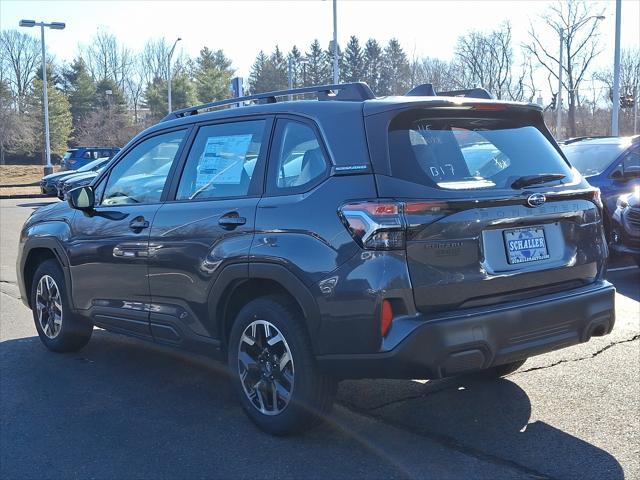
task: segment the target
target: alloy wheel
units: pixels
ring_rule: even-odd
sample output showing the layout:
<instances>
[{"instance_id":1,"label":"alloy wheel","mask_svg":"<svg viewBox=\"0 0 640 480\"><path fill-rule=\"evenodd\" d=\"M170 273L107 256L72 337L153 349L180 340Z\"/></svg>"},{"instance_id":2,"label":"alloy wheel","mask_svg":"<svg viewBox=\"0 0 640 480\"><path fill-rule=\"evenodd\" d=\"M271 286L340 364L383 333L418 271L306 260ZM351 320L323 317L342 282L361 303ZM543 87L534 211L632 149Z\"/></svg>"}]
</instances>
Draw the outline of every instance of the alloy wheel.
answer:
<instances>
[{"instance_id":1,"label":"alloy wheel","mask_svg":"<svg viewBox=\"0 0 640 480\"><path fill-rule=\"evenodd\" d=\"M56 338L60 331L62 326L62 317L63 313L60 290L55 281L50 275L43 275L39 280L36 291L36 305L38 322L43 332L48 338L52 339Z\"/></svg>"},{"instance_id":2,"label":"alloy wheel","mask_svg":"<svg viewBox=\"0 0 640 480\"><path fill-rule=\"evenodd\" d=\"M294 386L294 364L292 354L286 340L280 331L271 323L265 320L255 320L246 327L240 339L238 350L238 371L244 392L252 405L264 415L278 415L289 405Z\"/></svg>"}]
</instances>

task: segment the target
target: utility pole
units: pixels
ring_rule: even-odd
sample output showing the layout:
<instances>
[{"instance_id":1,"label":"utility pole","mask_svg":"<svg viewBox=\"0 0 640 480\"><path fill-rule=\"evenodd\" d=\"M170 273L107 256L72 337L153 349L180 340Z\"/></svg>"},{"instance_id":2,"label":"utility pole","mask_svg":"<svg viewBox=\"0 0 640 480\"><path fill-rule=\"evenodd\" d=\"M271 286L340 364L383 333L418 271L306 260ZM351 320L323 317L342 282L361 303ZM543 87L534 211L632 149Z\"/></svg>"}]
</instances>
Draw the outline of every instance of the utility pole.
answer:
<instances>
[{"instance_id":1,"label":"utility pole","mask_svg":"<svg viewBox=\"0 0 640 480\"><path fill-rule=\"evenodd\" d=\"M339 74L338 53L337 30L337 0L333 0L333 84L339 84Z\"/></svg>"},{"instance_id":2,"label":"utility pole","mask_svg":"<svg viewBox=\"0 0 640 480\"><path fill-rule=\"evenodd\" d=\"M52 29L61 30L65 28L66 24L61 22L53 22L49 23L41 22L36 22L33 20L24 20L24 19L19 22L19 26L31 28L38 25L41 29L41 50L42 66L43 88L44 129L45 153L45 161L46 163L43 170L45 175L51 174L53 171L53 167L51 161L50 134L49 123L48 94L47 87L46 54L44 28L48 27Z\"/></svg>"},{"instance_id":3,"label":"utility pole","mask_svg":"<svg viewBox=\"0 0 640 480\"><path fill-rule=\"evenodd\" d=\"M620 94L620 40L621 18L621 0L616 0L615 37L614 68L613 103L612 107L611 136L619 136L619 122Z\"/></svg>"},{"instance_id":4,"label":"utility pole","mask_svg":"<svg viewBox=\"0 0 640 480\"><path fill-rule=\"evenodd\" d=\"M563 53L564 33L564 29L560 28L559 34L560 40L559 62L558 83L558 93L556 101L556 140L560 140L561 134L562 108L562 92L563 84L562 80L563 72Z\"/></svg>"},{"instance_id":5,"label":"utility pole","mask_svg":"<svg viewBox=\"0 0 640 480\"><path fill-rule=\"evenodd\" d=\"M638 134L637 133L637 127L638 107L638 88L637 84L634 88L634 135Z\"/></svg>"},{"instance_id":6,"label":"utility pole","mask_svg":"<svg viewBox=\"0 0 640 480\"><path fill-rule=\"evenodd\" d=\"M172 111L172 90L171 67L171 59L175 48L177 44L181 39L179 36L175 41L168 55L167 60L167 75L168 97L168 112L171 113Z\"/></svg>"}]
</instances>

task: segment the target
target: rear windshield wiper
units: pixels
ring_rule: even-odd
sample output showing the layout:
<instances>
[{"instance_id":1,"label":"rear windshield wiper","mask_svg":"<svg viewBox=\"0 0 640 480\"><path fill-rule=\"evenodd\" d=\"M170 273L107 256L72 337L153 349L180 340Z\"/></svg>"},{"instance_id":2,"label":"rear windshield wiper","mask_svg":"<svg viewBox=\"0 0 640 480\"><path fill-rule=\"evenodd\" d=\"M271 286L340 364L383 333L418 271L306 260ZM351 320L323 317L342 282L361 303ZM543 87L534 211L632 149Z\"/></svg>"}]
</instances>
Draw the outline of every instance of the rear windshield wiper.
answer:
<instances>
[{"instance_id":1,"label":"rear windshield wiper","mask_svg":"<svg viewBox=\"0 0 640 480\"><path fill-rule=\"evenodd\" d=\"M565 174L553 173L548 173L546 174L542 174L523 176L518 178L511 184L511 188L516 189L520 189L531 185L548 182L554 180L559 180L565 178Z\"/></svg>"}]
</instances>

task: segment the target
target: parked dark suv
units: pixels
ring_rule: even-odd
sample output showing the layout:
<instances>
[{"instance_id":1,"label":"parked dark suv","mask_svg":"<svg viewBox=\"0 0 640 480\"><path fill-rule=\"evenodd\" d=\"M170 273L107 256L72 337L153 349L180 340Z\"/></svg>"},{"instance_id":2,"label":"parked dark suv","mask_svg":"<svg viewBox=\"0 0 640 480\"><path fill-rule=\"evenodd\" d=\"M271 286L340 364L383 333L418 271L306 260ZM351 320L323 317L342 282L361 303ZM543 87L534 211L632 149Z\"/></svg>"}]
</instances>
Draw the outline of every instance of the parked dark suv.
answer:
<instances>
[{"instance_id":1,"label":"parked dark suv","mask_svg":"<svg viewBox=\"0 0 640 480\"><path fill-rule=\"evenodd\" d=\"M116 147L78 147L67 150L61 161L61 170L76 170L95 160L102 158L111 158L117 154L120 149Z\"/></svg>"},{"instance_id":2,"label":"parked dark suv","mask_svg":"<svg viewBox=\"0 0 640 480\"><path fill-rule=\"evenodd\" d=\"M176 111L132 140L92 184L68 192L68 202L37 209L22 229L17 267L22 297L32 310L40 338L49 349L60 352L75 351L88 342L93 326L226 359L232 380L245 411L263 429L276 435L303 429L324 416L331 407L338 378L437 378L478 371L498 376L514 371L530 356L573 345L610 332L614 324L614 288L603 279L608 249L603 234L599 193L571 168L545 126L538 106L469 97L483 92L451 92L438 96L425 84L403 96L376 98L365 84L344 84L263 94ZM289 95L317 95L318 100L275 101ZM235 101L242 108L219 109Z\"/></svg>"}]
</instances>

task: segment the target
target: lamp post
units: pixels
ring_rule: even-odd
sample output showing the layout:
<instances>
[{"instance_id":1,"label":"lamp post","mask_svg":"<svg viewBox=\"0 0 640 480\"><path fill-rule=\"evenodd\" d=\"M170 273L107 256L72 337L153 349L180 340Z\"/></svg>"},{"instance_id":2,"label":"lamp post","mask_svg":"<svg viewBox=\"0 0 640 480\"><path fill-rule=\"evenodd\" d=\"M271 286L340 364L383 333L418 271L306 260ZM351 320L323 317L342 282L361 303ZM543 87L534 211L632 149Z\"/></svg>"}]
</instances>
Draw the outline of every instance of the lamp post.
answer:
<instances>
[{"instance_id":1,"label":"lamp post","mask_svg":"<svg viewBox=\"0 0 640 480\"><path fill-rule=\"evenodd\" d=\"M563 84L562 80L563 72L563 56L564 34L564 28L561 27L559 31L560 44L559 55L558 87L558 91L556 109L556 140L560 140L560 136L562 119L562 92ZM579 27L591 19L600 20L606 19L602 14L597 16L590 16L571 26L571 29L575 31Z\"/></svg>"},{"instance_id":2,"label":"lamp post","mask_svg":"<svg viewBox=\"0 0 640 480\"><path fill-rule=\"evenodd\" d=\"M339 73L338 54L337 31L337 0L333 0L333 83L338 85L339 81Z\"/></svg>"},{"instance_id":3,"label":"lamp post","mask_svg":"<svg viewBox=\"0 0 640 480\"><path fill-rule=\"evenodd\" d=\"M49 122L48 97L47 86L46 63L46 54L44 28L47 27L56 30L61 30L65 28L65 23L59 22L53 22L49 23L41 22L37 22L33 20L23 20L25 19L19 21L19 26L22 27L33 28L31 27L39 26L41 30L41 46L42 66L43 88L44 127L45 145L45 156L46 164L44 167L44 176L53 173L53 167L51 163L50 141Z\"/></svg>"},{"instance_id":4,"label":"lamp post","mask_svg":"<svg viewBox=\"0 0 640 480\"><path fill-rule=\"evenodd\" d=\"M620 40L621 18L621 0L616 0L615 35L614 66L614 80L612 96L613 98L611 128L611 135L615 136L619 136L619 126L618 122L619 118L620 96Z\"/></svg>"},{"instance_id":5,"label":"lamp post","mask_svg":"<svg viewBox=\"0 0 640 480\"><path fill-rule=\"evenodd\" d=\"M172 81L171 78L171 59L174 52L176 46L178 42L182 40L179 36L175 41L168 55L167 60L167 72L168 94L168 113L172 112L172 98L171 85Z\"/></svg>"}]
</instances>

